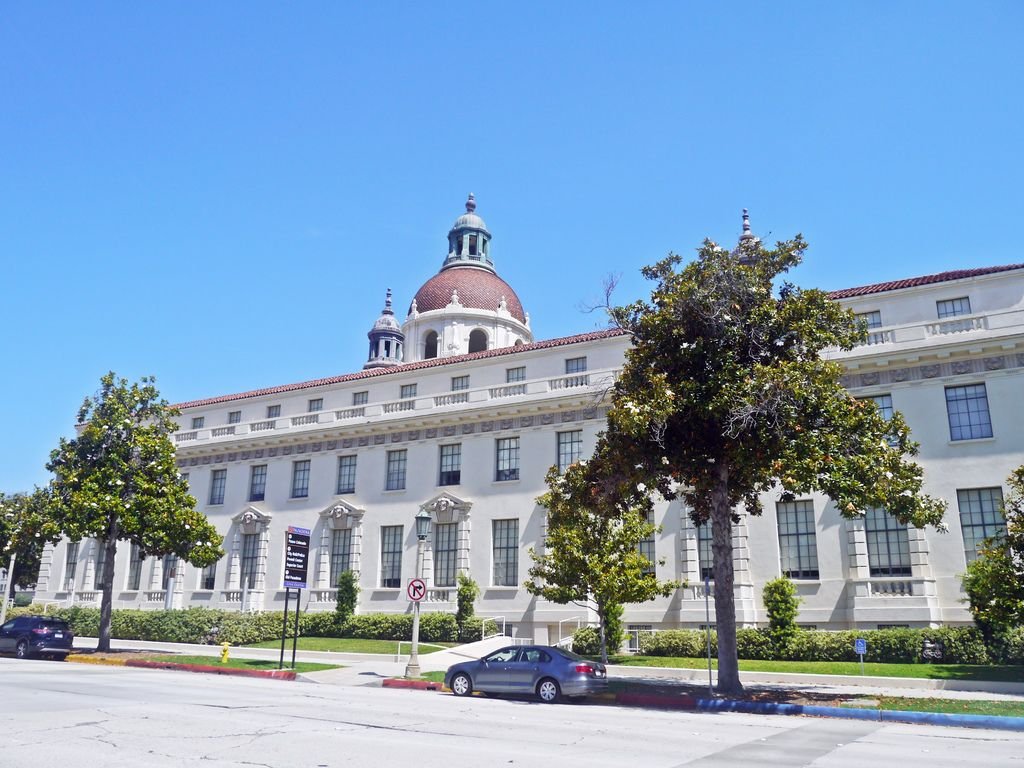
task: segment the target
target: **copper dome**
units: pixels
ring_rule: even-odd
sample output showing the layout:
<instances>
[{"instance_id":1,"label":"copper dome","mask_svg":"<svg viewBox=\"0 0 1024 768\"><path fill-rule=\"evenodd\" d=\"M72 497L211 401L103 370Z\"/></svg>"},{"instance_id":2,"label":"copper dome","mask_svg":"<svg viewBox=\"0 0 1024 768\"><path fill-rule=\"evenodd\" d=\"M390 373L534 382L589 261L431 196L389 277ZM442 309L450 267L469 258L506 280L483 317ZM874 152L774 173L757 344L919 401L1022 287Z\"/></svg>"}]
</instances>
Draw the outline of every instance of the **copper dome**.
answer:
<instances>
[{"instance_id":1,"label":"copper dome","mask_svg":"<svg viewBox=\"0 0 1024 768\"><path fill-rule=\"evenodd\" d=\"M416 294L414 300L417 311L424 312L443 309L451 302L453 290L457 290L460 303L464 307L495 312L503 296L508 312L516 319L525 324L526 318L520 301L514 290L503 280L491 271L476 267L459 265L444 269L425 283Z\"/></svg>"}]
</instances>

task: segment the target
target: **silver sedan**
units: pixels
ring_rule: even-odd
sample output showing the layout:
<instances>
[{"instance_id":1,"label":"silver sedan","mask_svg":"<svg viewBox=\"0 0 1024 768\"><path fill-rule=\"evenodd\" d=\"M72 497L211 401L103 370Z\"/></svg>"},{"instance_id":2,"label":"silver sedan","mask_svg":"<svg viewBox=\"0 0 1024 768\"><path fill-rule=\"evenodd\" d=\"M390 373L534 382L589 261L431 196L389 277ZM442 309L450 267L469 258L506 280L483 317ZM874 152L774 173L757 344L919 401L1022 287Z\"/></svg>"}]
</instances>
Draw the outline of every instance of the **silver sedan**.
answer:
<instances>
[{"instance_id":1,"label":"silver sedan","mask_svg":"<svg viewBox=\"0 0 1024 768\"><path fill-rule=\"evenodd\" d=\"M467 696L474 692L536 695L544 703L554 703L562 697L577 698L607 690L607 671L604 665L556 646L507 646L481 659L458 663L448 669L445 676L445 684L456 696Z\"/></svg>"}]
</instances>

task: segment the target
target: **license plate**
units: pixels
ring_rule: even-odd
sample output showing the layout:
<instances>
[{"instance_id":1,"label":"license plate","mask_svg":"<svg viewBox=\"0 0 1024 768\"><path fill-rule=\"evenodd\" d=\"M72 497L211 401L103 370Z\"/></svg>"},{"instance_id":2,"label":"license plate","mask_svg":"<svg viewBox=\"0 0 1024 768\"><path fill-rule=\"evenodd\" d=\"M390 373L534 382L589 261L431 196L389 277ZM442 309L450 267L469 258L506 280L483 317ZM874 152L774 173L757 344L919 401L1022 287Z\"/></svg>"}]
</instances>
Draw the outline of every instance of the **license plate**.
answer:
<instances>
[{"instance_id":1,"label":"license plate","mask_svg":"<svg viewBox=\"0 0 1024 768\"><path fill-rule=\"evenodd\" d=\"M56 639L62 639L64 636L62 632L55 632L52 636Z\"/></svg>"}]
</instances>

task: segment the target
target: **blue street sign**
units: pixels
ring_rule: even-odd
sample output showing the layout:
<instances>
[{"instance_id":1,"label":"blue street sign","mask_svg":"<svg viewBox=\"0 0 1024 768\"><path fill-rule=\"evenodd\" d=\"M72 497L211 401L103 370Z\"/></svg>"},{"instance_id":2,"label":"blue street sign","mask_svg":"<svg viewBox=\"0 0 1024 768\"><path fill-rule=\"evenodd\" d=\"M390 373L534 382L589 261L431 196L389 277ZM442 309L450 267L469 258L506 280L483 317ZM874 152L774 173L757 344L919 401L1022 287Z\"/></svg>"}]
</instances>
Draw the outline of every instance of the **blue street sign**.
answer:
<instances>
[{"instance_id":1,"label":"blue street sign","mask_svg":"<svg viewBox=\"0 0 1024 768\"><path fill-rule=\"evenodd\" d=\"M862 638L857 638L855 641L855 653L860 656L866 655L867 650L867 644L866 639Z\"/></svg>"}]
</instances>

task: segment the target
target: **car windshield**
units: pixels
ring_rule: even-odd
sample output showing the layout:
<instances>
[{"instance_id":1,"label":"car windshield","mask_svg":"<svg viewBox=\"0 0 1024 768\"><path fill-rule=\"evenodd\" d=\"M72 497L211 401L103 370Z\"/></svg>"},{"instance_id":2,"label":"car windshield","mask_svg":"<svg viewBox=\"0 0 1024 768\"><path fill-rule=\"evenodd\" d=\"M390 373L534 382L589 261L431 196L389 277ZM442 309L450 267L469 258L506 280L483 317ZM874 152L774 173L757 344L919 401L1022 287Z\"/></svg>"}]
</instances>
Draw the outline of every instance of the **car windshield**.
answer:
<instances>
[{"instance_id":1,"label":"car windshield","mask_svg":"<svg viewBox=\"0 0 1024 768\"><path fill-rule=\"evenodd\" d=\"M508 647L500 650L484 658L484 661L489 662L508 662L515 658L518 649L514 647Z\"/></svg>"},{"instance_id":2,"label":"car windshield","mask_svg":"<svg viewBox=\"0 0 1024 768\"><path fill-rule=\"evenodd\" d=\"M574 652L563 648L556 648L555 650L560 654L566 658L571 660L578 661L589 661L591 660Z\"/></svg>"}]
</instances>

